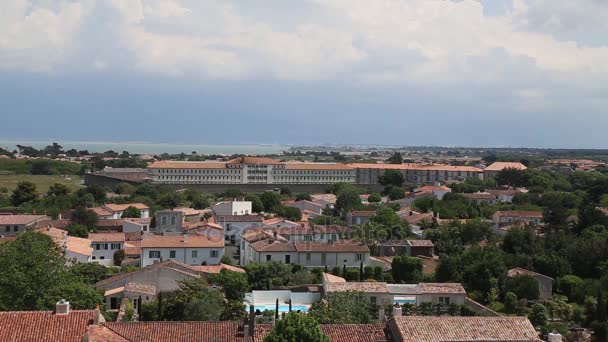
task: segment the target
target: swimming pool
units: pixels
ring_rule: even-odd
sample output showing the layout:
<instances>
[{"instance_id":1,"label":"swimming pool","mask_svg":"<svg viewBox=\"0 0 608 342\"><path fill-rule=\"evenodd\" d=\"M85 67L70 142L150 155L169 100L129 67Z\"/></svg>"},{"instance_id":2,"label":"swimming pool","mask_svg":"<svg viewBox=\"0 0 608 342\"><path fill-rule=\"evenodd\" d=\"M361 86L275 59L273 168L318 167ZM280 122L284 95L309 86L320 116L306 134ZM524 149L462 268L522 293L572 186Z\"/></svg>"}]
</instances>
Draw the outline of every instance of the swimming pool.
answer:
<instances>
[{"instance_id":1,"label":"swimming pool","mask_svg":"<svg viewBox=\"0 0 608 342\"><path fill-rule=\"evenodd\" d=\"M276 304L267 304L263 305L256 305L254 306L254 310L262 312L266 310L270 310L274 311L276 308ZM304 305L292 305L292 311L295 311L308 312L308 307ZM279 312L288 312L289 310L289 305L281 304L279 304ZM250 306L247 306L247 310L250 310Z\"/></svg>"}]
</instances>

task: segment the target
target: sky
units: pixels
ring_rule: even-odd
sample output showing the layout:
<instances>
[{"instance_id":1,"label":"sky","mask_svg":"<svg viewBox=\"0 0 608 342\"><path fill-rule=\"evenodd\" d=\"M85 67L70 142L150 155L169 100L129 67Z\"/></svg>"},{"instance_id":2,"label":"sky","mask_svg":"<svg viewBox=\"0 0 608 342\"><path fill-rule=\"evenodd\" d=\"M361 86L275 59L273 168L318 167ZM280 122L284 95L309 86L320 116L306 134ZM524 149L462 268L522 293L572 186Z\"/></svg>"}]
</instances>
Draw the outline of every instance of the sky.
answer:
<instances>
[{"instance_id":1,"label":"sky","mask_svg":"<svg viewBox=\"0 0 608 342\"><path fill-rule=\"evenodd\" d=\"M455 146L608 148L608 0L555 1L551 0L113 0L0 0L0 140L94 141L211 144L367 144Z\"/></svg>"}]
</instances>

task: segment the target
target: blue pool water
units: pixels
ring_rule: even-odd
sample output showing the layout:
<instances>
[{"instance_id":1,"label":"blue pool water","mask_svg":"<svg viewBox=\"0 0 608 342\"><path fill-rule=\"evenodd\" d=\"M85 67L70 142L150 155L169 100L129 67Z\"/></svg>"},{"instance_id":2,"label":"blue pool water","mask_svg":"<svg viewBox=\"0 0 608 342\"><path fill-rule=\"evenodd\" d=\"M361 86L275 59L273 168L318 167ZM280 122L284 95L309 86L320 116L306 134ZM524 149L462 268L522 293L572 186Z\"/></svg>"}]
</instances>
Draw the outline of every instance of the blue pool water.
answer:
<instances>
[{"instance_id":1,"label":"blue pool water","mask_svg":"<svg viewBox=\"0 0 608 342\"><path fill-rule=\"evenodd\" d=\"M254 310L259 310L261 313L265 310L270 310L274 311L276 307L273 303L272 305L256 305L254 306ZM292 311L297 311L306 312L308 311L308 307L301 305L292 305ZM289 310L289 305L280 304L279 307L279 312L288 312ZM251 309L247 306L247 310Z\"/></svg>"}]
</instances>

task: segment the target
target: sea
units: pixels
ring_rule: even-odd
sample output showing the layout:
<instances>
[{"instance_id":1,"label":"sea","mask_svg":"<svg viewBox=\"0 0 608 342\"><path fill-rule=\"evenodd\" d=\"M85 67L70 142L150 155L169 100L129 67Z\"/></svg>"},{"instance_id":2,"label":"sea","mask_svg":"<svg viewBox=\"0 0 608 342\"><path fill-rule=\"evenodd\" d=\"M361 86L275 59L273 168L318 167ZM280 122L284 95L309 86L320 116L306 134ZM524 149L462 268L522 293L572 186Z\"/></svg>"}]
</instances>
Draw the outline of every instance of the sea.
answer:
<instances>
[{"instance_id":1,"label":"sea","mask_svg":"<svg viewBox=\"0 0 608 342\"><path fill-rule=\"evenodd\" d=\"M87 150L92 153L112 150L119 153L125 151L136 154L160 154L164 153L175 154L183 153L190 154L193 152L200 154L222 154L226 155L239 154L277 154L289 149L289 145L267 144L244 144L224 145L202 144L155 143L143 142L93 142L71 141L52 141L0 140L0 147L4 148L10 151L15 150L17 145L30 146L39 149L56 142L62 146L65 151L73 148L77 150Z\"/></svg>"}]
</instances>

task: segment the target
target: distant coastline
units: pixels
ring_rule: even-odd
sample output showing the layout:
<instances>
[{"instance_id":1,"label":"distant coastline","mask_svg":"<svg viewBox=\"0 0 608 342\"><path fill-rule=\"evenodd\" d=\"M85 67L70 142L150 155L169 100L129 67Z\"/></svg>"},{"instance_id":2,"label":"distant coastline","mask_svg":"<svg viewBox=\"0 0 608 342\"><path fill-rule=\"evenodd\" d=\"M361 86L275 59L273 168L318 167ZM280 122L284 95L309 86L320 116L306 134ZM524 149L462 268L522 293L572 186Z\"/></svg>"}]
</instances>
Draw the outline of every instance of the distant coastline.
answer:
<instances>
[{"instance_id":1,"label":"distant coastline","mask_svg":"<svg viewBox=\"0 0 608 342\"><path fill-rule=\"evenodd\" d=\"M242 144L224 145L202 144L184 144L135 142L91 142L48 140L43 141L27 140L0 140L0 147L5 148L11 151L16 149L16 145L22 145L31 146L35 148L43 148L53 142L57 142L66 150L73 148L79 150L87 150L92 153L97 152L104 152L110 150L118 152L127 151L130 153L141 154L147 153L152 154L160 154L164 153L175 154L183 152L188 154L194 151L200 154L224 154L228 155L235 154L275 154L289 149L288 145L268 144Z\"/></svg>"}]
</instances>

